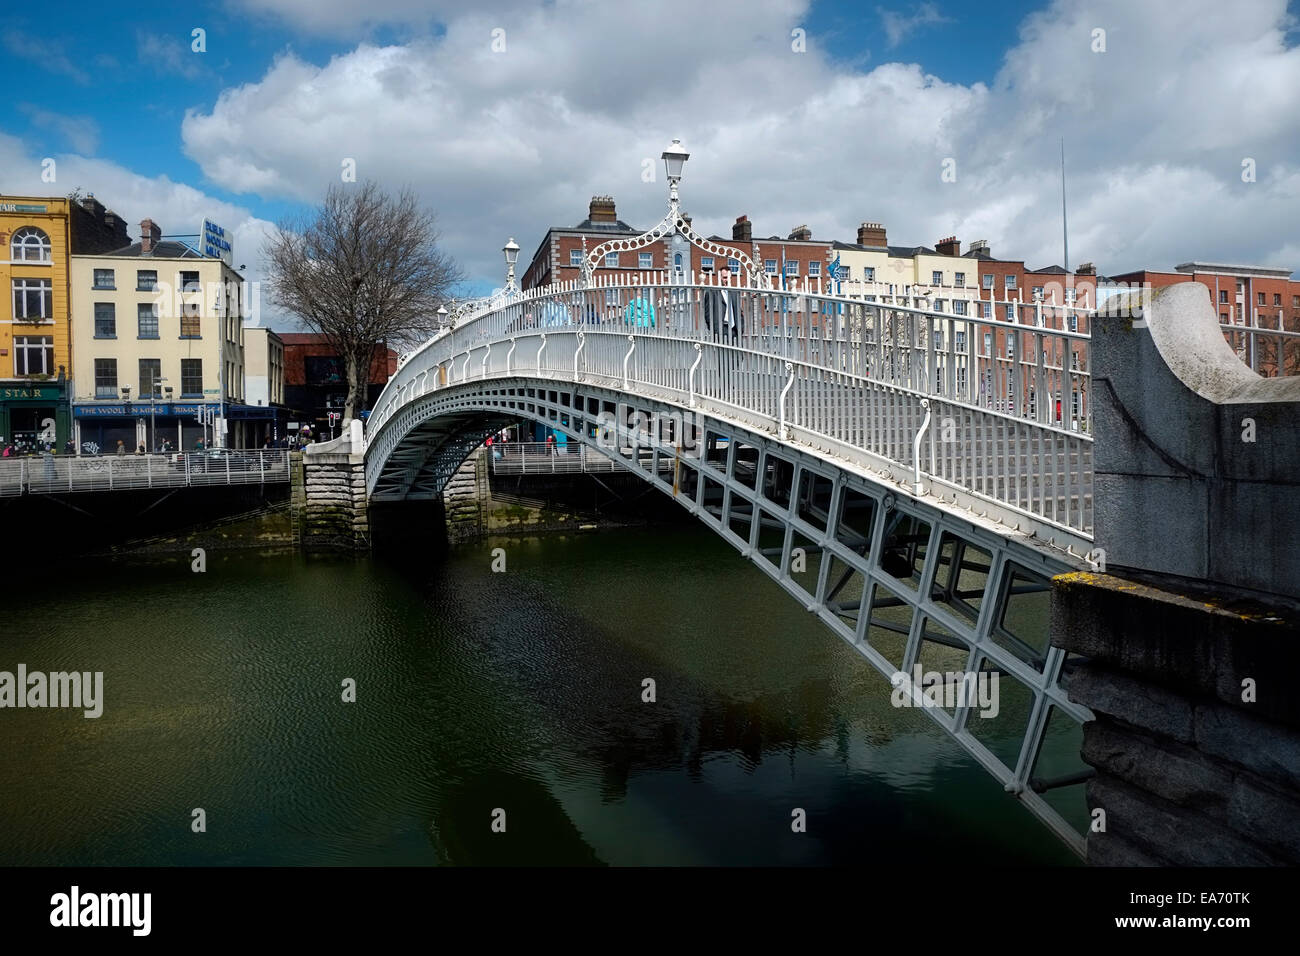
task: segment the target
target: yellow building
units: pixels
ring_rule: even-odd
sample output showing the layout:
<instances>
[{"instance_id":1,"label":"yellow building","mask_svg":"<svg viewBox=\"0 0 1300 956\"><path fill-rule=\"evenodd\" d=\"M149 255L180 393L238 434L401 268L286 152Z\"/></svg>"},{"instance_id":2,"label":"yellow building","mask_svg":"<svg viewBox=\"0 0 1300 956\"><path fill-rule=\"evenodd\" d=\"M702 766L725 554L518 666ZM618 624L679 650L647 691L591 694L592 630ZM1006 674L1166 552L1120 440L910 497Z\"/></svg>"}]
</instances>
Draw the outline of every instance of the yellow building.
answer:
<instances>
[{"instance_id":1,"label":"yellow building","mask_svg":"<svg viewBox=\"0 0 1300 956\"><path fill-rule=\"evenodd\" d=\"M141 241L108 254L72 257L71 270L75 392L72 401L78 447L85 453L111 452L120 440L131 451L143 444L148 450L191 449L198 445L242 447L252 438L247 423L258 416L244 405L245 365L243 279L222 257L201 254L187 244L162 239L160 228L148 218L141 223Z\"/></svg>"},{"instance_id":2,"label":"yellow building","mask_svg":"<svg viewBox=\"0 0 1300 956\"><path fill-rule=\"evenodd\" d=\"M23 452L39 448L62 449L69 432L67 381L71 364L70 352L68 266L71 244L69 200L63 198L0 196L0 238L3 242L0 278L9 294L0 308L0 436Z\"/></svg>"}]
</instances>

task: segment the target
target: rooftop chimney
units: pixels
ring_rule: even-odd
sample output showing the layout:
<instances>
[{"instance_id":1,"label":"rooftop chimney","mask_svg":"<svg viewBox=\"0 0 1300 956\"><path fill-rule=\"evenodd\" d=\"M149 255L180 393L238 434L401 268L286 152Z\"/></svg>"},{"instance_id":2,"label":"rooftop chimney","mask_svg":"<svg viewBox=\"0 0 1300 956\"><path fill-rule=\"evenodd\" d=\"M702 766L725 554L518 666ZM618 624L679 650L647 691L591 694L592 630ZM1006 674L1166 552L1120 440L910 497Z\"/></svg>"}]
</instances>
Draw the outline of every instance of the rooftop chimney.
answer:
<instances>
[{"instance_id":1,"label":"rooftop chimney","mask_svg":"<svg viewBox=\"0 0 1300 956\"><path fill-rule=\"evenodd\" d=\"M862 222L857 231L857 240L859 245L870 246L887 246L886 230L883 224L878 222Z\"/></svg>"},{"instance_id":2,"label":"rooftop chimney","mask_svg":"<svg viewBox=\"0 0 1300 956\"><path fill-rule=\"evenodd\" d=\"M747 215L738 216L732 228L732 237L733 241L752 241L752 225L748 219Z\"/></svg>"},{"instance_id":3,"label":"rooftop chimney","mask_svg":"<svg viewBox=\"0 0 1300 956\"><path fill-rule=\"evenodd\" d=\"M1076 270L1076 275L1096 275L1095 265L1091 262L1087 262L1078 266Z\"/></svg>"},{"instance_id":4,"label":"rooftop chimney","mask_svg":"<svg viewBox=\"0 0 1300 956\"><path fill-rule=\"evenodd\" d=\"M151 219L145 219L140 223L141 233L141 255L151 254L161 238L161 228Z\"/></svg>"},{"instance_id":5,"label":"rooftop chimney","mask_svg":"<svg viewBox=\"0 0 1300 956\"><path fill-rule=\"evenodd\" d=\"M792 229L788 237L789 240L812 240L812 235L811 231L807 225L799 225Z\"/></svg>"},{"instance_id":6,"label":"rooftop chimney","mask_svg":"<svg viewBox=\"0 0 1300 956\"><path fill-rule=\"evenodd\" d=\"M936 250L940 255L955 256L960 256L960 243L955 236L951 236L939 241L936 245Z\"/></svg>"},{"instance_id":7,"label":"rooftop chimney","mask_svg":"<svg viewBox=\"0 0 1300 956\"><path fill-rule=\"evenodd\" d=\"M970 242L969 252L976 253L981 252L987 255L991 256L991 250L987 240L981 239Z\"/></svg>"},{"instance_id":8,"label":"rooftop chimney","mask_svg":"<svg viewBox=\"0 0 1300 956\"><path fill-rule=\"evenodd\" d=\"M607 222L612 223L617 221L615 203L611 196L593 196L589 206L589 221L594 222Z\"/></svg>"}]
</instances>

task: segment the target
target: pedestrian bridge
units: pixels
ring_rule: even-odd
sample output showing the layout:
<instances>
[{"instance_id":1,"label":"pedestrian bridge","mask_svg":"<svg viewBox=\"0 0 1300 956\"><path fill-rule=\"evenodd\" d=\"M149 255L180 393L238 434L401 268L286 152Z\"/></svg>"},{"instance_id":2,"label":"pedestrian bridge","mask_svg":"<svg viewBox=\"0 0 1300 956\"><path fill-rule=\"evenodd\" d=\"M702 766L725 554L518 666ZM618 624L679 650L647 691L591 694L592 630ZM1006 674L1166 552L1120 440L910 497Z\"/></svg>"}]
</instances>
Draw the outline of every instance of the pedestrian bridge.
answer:
<instances>
[{"instance_id":1,"label":"pedestrian bridge","mask_svg":"<svg viewBox=\"0 0 1300 956\"><path fill-rule=\"evenodd\" d=\"M643 275L560 284L485 301L404 359L372 411L365 429L365 486L372 502L436 498L467 455L508 422L530 418L566 435L569 456L612 460L658 487L722 536L866 657L883 674L927 672L999 676L1001 702L996 716L980 717L977 702L948 696L926 712L1071 846L1082 853L1087 769L1078 758L1079 725L1090 716L1058 686L1067 655L1048 644L1049 578L1063 571L1085 569L1092 546L1092 467L1087 359L1087 309L1041 302L1023 308L1030 321L1013 323L936 310L922 301L807 285L777 291L758 280L725 274L700 276Z\"/></svg>"}]
</instances>

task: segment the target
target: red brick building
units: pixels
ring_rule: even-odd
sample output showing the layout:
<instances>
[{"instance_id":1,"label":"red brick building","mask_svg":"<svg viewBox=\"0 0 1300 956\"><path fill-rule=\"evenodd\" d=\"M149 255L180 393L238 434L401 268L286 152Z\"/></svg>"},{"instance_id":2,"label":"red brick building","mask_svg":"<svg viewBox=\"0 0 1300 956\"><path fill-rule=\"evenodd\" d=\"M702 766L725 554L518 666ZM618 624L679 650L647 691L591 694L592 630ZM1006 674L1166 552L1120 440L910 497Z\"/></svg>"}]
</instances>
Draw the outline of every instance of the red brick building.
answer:
<instances>
[{"instance_id":1,"label":"red brick building","mask_svg":"<svg viewBox=\"0 0 1300 956\"><path fill-rule=\"evenodd\" d=\"M292 411L296 421L310 425L315 433L324 434L328 426L328 412L343 412L347 394L346 364L324 335L313 333L279 333L284 346L285 380L285 403ZM397 367L398 354L382 343L377 343L370 367L363 408L370 409Z\"/></svg>"},{"instance_id":2,"label":"red brick building","mask_svg":"<svg viewBox=\"0 0 1300 956\"><path fill-rule=\"evenodd\" d=\"M1135 285L1148 284L1155 289L1182 282L1195 281L1203 285L1218 314L1220 323L1300 333L1300 281L1292 280L1290 270L1250 265L1234 265L1192 261L1175 266L1175 271L1169 272L1142 269L1113 276L1113 281ZM1281 341L1261 335L1252 349L1252 335L1228 333L1229 340L1243 360L1263 376L1276 376L1281 363L1283 374L1291 375L1300 374L1300 339L1285 339Z\"/></svg>"}]
</instances>

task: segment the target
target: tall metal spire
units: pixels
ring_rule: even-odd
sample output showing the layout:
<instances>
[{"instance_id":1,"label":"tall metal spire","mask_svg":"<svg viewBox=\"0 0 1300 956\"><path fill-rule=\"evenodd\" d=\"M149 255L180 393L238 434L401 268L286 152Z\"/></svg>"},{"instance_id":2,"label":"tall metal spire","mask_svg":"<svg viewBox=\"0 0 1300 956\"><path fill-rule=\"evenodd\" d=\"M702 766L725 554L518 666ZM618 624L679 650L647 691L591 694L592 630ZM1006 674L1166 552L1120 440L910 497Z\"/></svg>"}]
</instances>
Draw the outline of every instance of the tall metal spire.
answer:
<instances>
[{"instance_id":1,"label":"tall metal spire","mask_svg":"<svg viewBox=\"0 0 1300 956\"><path fill-rule=\"evenodd\" d=\"M1065 159L1063 136L1061 139L1061 169L1062 191L1062 215L1064 268L1069 274L1068 231L1066 213Z\"/></svg>"}]
</instances>

